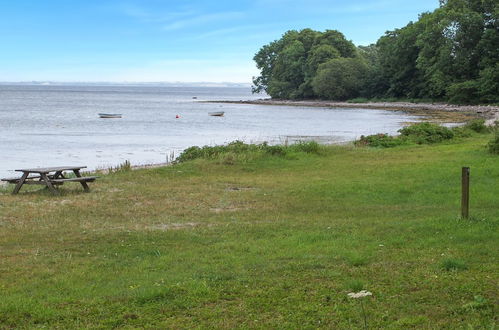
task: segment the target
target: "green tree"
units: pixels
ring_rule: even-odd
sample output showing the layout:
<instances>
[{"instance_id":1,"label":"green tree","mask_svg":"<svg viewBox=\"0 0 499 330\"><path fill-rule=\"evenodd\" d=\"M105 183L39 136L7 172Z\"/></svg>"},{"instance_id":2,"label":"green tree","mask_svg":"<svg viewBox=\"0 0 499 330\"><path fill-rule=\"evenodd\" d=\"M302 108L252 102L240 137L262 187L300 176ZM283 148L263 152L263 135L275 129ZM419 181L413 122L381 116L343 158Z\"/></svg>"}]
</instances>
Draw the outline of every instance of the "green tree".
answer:
<instances>
[{"instance_id":1,"label":"green tree","mask_svg":"<svg viewBox=\"0 0 499 330\"><path fill-rule=\"evenodd\" d=\"M338 58L327 61L326 63L320 65L317 71L317 74L313 80L312 85L315 93L322 98L334 100L344 100L358 96L365 82L364 78L367 71L367 65L364 60L357 58Z\"/></svg>"},{"instance_id":2,"label":"green tree","mask_svg":"<svg viewBox=\"0 0 499 330\"><path fill-rule=\"evenodd\" d=\"M253 92L259 92L264 91L274 98L289 98L293 99L317 97L312 86L312 81L315 76L319 66L331 59L342 57L356 57L357 53L355 46L338 31L330 30L320 32L309 29L304 29L300 31L290 30L285 33L282 38L262 47L255 55L254 59L260 72L260 76L253 78Z\"/></svg>"}]
</instances>

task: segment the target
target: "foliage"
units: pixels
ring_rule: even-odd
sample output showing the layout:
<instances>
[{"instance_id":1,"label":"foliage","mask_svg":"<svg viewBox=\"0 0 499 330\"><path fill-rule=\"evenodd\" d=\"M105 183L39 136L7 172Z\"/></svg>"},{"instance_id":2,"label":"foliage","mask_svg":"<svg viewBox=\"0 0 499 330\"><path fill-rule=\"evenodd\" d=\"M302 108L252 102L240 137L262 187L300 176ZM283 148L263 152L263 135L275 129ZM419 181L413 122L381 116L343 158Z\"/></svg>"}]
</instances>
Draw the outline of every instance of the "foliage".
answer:
<instances>
[{"instance_id":1,"label":"foliage","mask_svg":"<svg viewBox=\"0 0 499 330\"><path fill-rule=\"evenodd\" d=\"M488 127L485 124L485 120L481 119L475 119L470 121L463 126L464 128L469 129L475 132L480 133L485 133L489 131Z\"/></svg>"},{"instance_id":2,"label":"foliage","mask_svg":"<svg viewBox=\"0 0 499 330\"><path fill-rule=\"evenodd\" d=\"M225 145L199 147L195 146L188 148L181 153L177 159L176 162L180 163L196 159L218 159L223 158L224 163L229 164L234 162L238 155L244 155L248 160L248 155L254 154L278 156L284 156L291 152L300 152L314 154L319 154L321 147L316 141L304 142L300 141L300 142L288 146L278 145L270 145L265 142L261 144L247 144L241 141L235 141Z\"/></svg>"},{"instance_id":3,"label":"foliage","mask_svg":"<svg viewBox=\"0 0 499 330\"><path fill-rule=\"evenodd\" d=\"M382 147L385 148L393 147L401 145L405 143L405 141L397 137L392 136L385 134L379 133L381 134L369 135L367 136L361 135L360 139L353 143L357 146Z\"/></svg>"},{"instance_id":4,"label":"foliage","mask_svg":"<svg viewBox=\"0 0 499 330\"><path fill-rule=\"evenodd\" d=\"M454 134L452 130L446 127L437 124L426 122L411 125L403 128L399 130L401 137L418 144L428 144L440 142L444 140L448 140L453 138Z\"/></svg>"},{"instance_id":5,"label":"foliage","mask_svg":"<svg viewBox=\"0 0 499 330\"><path fill-rule=\"evenodd\" d=\"M317 97L318 95L313 89L312 84L319 68L322 64L334 59L357 57L357 51L354 45L339 32L334 30L328 30L320 32L309 29L305 29L300 31L292 30L286 32L280 39L263 46L255 55L254 58L261 75L253 78L253 92L260 92L264 91L274 98L296 99Z\"/></svg>"},{"instance_id":6,"label":"foliage","mask_svg":"<svg viewBox=\"0 0 499 330\"><path fill-rule=\"evenodd\" d=\"M282 38L262 47L254 57L261 75L254 79L254 92L265 91L274 98L309 98L316 97L342 100L348 97L430 99L447 101L460 104L499 103L499 7L496 0L441 0L441 6L432 12L423 13L416 22L410 22L404 27L387 32L374 44L355 48L340 32L331 30L320 32L308 29L286 32Z\"/></svg>"},{"instance_id":7,"label":"foliage","mask_svg":"<svg viewBox=\"0 0 499 330\"><path fill-rule=\"evenodd\" d=\"M358 96L363 85L364 78L367 71L367 66L363 60L356 58L338 58L336 59L332 59L320 65L316 75L313 79L312 84L313 90L317 96L325 99L344 100Z\"/></svg>"}]
</instances>

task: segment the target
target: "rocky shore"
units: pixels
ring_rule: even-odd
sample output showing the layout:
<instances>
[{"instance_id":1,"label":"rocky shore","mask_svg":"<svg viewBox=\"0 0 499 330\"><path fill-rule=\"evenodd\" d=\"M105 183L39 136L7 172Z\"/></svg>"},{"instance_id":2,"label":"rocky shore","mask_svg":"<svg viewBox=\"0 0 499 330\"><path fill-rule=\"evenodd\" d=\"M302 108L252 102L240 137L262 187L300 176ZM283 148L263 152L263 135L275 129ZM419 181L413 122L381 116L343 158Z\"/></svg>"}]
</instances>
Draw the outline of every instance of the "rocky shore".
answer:
<instances>
[{"instance_id":1,"label":"rocky shore","mask_svg":"<svg viewBox=\"0 0 499 330\"><path fill-rule=\"evenodd\" d=\"M422 115L434 116L444 118L464 119L467 117L477 117L484 118L488 125L492 125L495 121L499 121L499 106L483 105L454 105L442 103L420 103L398 102L374 102L358 103L340 102L317 100L307 100L303 101L271 99L259 99L261 100L237 101L208 101L215 103L249 104L262 105L296 106L309 107L346 108L365 108L391 110L404 111Z\"/></svg>"}]
</instances>

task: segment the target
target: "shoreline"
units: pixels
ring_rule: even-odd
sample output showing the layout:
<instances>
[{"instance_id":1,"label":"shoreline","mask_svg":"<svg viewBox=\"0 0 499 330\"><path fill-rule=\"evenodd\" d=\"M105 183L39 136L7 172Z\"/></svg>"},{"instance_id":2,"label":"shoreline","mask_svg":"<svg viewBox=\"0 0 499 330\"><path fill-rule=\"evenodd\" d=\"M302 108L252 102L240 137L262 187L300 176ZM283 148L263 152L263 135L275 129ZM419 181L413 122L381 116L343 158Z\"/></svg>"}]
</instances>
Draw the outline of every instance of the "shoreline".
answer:
<instances>
[{"instance_id":1,"label":"shoreline","mask_svg":"<svg viewBox=\"0 0 499 330\"><path fill-rule=\"evenodd\" d=\"M395 111L402 111L421 116L427 116L442 122L461 122L478 117L486 120L486 125L493 125L495 121L499 121L499 106L467 105L451 105L443 103L420 103L398 102L378 102L356 103L340 102L317 100L309 100L303 101L271 99L260 99L256 100L241 100L237 101L223 100L197 101L203 103L247 104L252 105L283 106L308 107L333 108L354 108L375 109ZM139 164L130 166L130 170L147 169L161 167L171 165L171 161L152 164ZM86 172L91 173L108 174L113 167L108 168L97 168ZM8 182L0 181L0 186L7 186Z\"/></svg>"},{"instance_id":2,"label":"shoreline","mask_svg":"<svg viewBox=\"0 0 499 330\"><path fill-rule=\"evenodd\" d=\"M255 105L282 106L314 107L329 108L361 108L400 111L408 112L412 114L424 116L430 116L443 122L456 121L460 122L477 117L485 119L487 125L492 125L495 121L499 121L499 106L483 105L454 105L443 103L421 103L399 102L377 102L355 103L341 102L318 100L291 100L271 99L230 101L225 100L215 101L199 101L206 103L246 104Z\"/></svg>"}]
</instances>

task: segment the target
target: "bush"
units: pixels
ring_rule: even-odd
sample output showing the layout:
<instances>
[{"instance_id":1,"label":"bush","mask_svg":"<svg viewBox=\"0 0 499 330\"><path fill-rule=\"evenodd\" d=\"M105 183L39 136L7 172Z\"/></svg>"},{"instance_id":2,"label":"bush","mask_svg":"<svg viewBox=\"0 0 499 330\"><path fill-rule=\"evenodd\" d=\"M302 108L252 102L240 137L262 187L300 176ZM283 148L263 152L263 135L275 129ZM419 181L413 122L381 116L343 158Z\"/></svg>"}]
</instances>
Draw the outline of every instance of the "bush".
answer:
<instances>
[{"instance_id":1,"label":"bush","mask_svg":"<svg viewBox=\"0 0 499 330\"><path fill-rule=\"evenodd\" d=\"M469 121L465 126L464 124L464 128L467 128L478 133L484 133L488 132L488 129L486 125L485 124L485 120L481 119L476 119Z\"/></svg>"},{"instance_id":2,"label":"bush","mask_svg":"<svg viewBox=\"0 0 499 330\"><path fill-rule=\"evenodd\" d=\"M304 141L299 141L298 143L294 144L289 147L291 150L301 152L313 154L318 154L320 151L320 146L317 142L313 141L306 142Z\"/></svg>"},{"instance_id":3,"label":"bush","mask_svg":"<svg viewBox=\"0 0 499 330\"><path fill-rule=\"evenodd\" d=\"M234 164L238 160L247 160L251 158L251 155L259 155L285 156L290 151L317 154L320 152L320 145L314 141L297 143L290 146L277 145L271 146L265 142L261 144L247 144L241 141L235 141L226 145L218 146L190 147L183 151L176 160L179 163L196 159L220 159L225 164Z\"/></svg>"},{"instance_id":4,"label":"bush","mask_svg":"<svg viewBox=\"0 0 499 330\"><path fill-rule=\"evenodd\" d=\"M456 126L458 127L453 127L452 130L454 134L455 137L464 138L472 136L473 132L472 130L464 126Z\"/></svg>"},{"instance_id":5,"label":"bush","mask_svg":"<svg viewBox=\"0 0 499 330\"><path fill-rule=\"evenodd\" d=\"M454 136L454 132L450 129L446 127L436 124L424 122L416 124L400 129L401 137L418 144L428 144L440 142L444 140L452 139Z\"/></svg>"},{"instance_id":6,"label":"bush","mask_svg":"<svg viewBox=\"0 0 499 330\"><path fill-rule=\"evenodd\" d=\"M405 141L399 138L395 137L385 134L380 133L380 134L371 135L367 136L361 135L360 139L353 143L357 146L383 147L384 148L393 147L401 145L405 143Z\"/></svg>"},{"instance_id":7,"label":"bush","mask_svg":"<svg viewBox=\"0 0 499 330\"><path fill-rule=\"evenodd\" d=\"M496 131L493 138L492 139L488 144L487 147L488 147L488 151L493 154L499 154L499 131Z\"/></svg>"}]
</instances>

